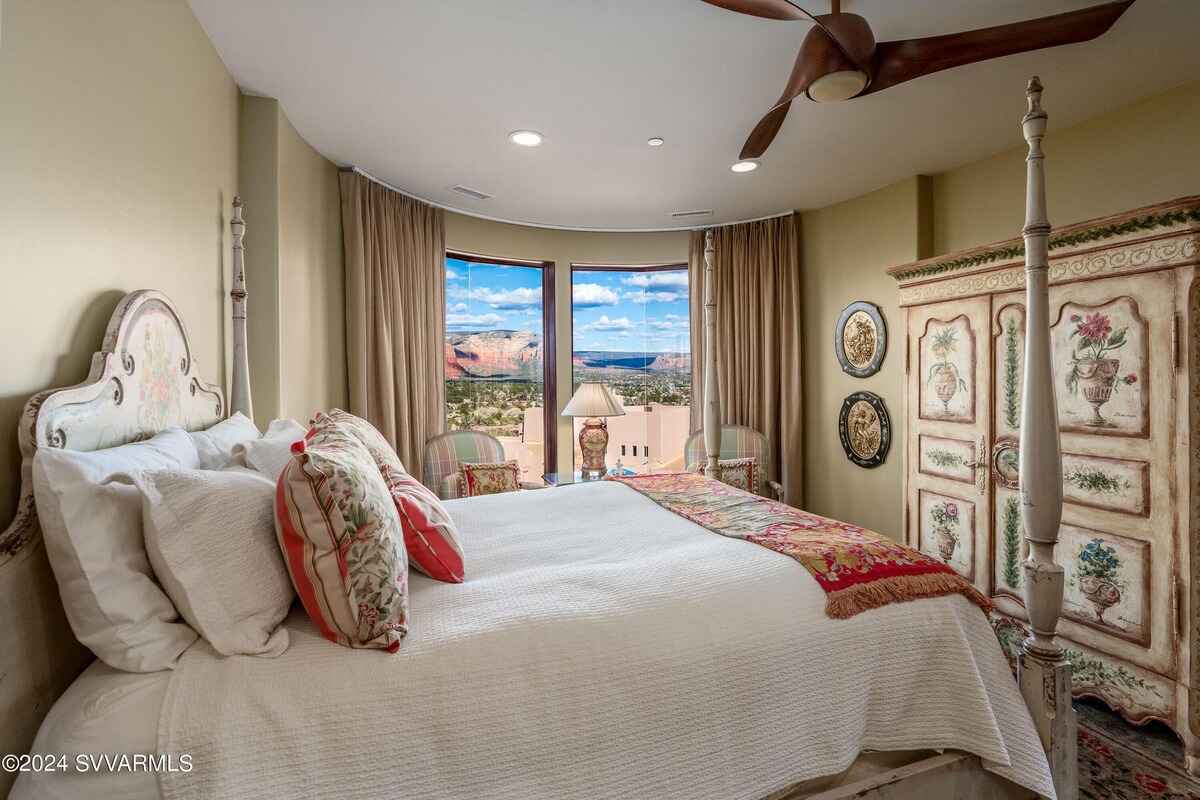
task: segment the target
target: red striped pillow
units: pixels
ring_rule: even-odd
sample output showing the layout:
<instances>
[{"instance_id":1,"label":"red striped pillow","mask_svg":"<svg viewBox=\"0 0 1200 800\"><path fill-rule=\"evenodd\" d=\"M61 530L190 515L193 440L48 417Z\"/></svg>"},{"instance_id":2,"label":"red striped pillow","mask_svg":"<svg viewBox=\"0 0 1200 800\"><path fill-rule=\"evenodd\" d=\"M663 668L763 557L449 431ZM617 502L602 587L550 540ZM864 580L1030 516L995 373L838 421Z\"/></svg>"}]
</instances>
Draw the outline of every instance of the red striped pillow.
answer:
<instances>
[{"instance_id":1,"label":"red striped pillow","mask_svg":"<svg viewBox=\"0 0 1200 800\"><path fill-rule=\"evenodd\" d=\"M463 554L457 529L447 510L434 493L410 475L383 467L381 471L395 503L404 532L405 545L412 564L431 578L445 582L460 583L464 580Z\"/></svg>"},{"instance_id":2,"label":"red striped pillow","mask_svg":"<svg viewBox=\"0 0 1200 800\"><path fill-rule=\"evenodd\" d=\"M275 510L277 536L293 583L311 619L325 638L348 647L375 648L396 652L407 629L408 602L407 557L400 521L390 493L367 448L354 436L337 425L319 424L292 447L294 455L277 482Z\"/></svg>"}]
</instances>

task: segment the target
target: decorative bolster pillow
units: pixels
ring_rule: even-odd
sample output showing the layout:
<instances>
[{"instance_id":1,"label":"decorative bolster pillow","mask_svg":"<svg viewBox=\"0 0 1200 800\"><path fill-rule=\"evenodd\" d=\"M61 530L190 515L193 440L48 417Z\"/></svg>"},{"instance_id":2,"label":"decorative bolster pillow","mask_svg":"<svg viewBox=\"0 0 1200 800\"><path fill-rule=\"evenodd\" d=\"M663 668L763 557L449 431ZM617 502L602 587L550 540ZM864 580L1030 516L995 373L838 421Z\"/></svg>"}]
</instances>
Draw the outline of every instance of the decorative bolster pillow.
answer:
<instances>
[{"instance_id":1,"label":"decorative bolster pillow","mask_svg":"<svg viewBox=\"0 0 1200 800\"><path fill-rule=\"evenodd\" d=\"M402 529L393 499L367 448L356 437L336 425L318 421L305 438L293 445L293 457L280 476L276 488L275 513L278 540L293 583L309 616L324 637L343 646L397 651L407 630L408 607L407 558Z\"/></svg>"}]
</instances>

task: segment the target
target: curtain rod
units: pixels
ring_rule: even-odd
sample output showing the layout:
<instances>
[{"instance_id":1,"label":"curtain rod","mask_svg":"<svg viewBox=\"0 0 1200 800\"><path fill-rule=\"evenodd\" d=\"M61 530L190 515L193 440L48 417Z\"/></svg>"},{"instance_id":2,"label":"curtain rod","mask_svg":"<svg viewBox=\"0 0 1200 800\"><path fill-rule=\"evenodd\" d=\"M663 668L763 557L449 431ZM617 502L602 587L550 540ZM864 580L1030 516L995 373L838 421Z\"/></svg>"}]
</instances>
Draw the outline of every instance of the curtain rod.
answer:
<instances>
[{"instance_id":1,"label":"curtain rod","mask_svg":"<svg viewBox=\"0 0 1200 800\"><path fill-rule=\"evenodd\" d=\"M433 201L403 189L377 177L357 166L338 167L339 171L356 173L386 188L410 198L440 209L461 215L498 223L537 228L578 232L609 233L644 233L697 231L724 227L779 218L796 213L793 209L752 218L710 225L652 228L611 228L557 225L508 219L461 209Z\"/></svg>"}]
</instances>

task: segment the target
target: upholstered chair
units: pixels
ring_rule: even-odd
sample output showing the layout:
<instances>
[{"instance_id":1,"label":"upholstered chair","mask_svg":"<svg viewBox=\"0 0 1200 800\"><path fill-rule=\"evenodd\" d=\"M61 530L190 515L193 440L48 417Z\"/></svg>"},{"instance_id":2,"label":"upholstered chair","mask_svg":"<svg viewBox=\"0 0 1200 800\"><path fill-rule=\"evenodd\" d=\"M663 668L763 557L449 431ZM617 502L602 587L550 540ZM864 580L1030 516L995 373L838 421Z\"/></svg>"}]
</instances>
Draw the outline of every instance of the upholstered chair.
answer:
<instances>
[{"instance_id":1,"label":"upholstered chair","mask_svg":"<svg viewBox=\"0 0 1200 800\"><path fill-rule=\"evenodd\" d=\"M760 432L749 427L740 425L723 425L721 429L721 443L719 457L722 461L736 459L754 458L757 463L758 487L757 494L781 501L786 502L785 490L781 484L771 478L773 466L768 438ZM692 433L686 441L684 451L684 464L688 471L703 472L707 456L702 429Z\"/></svg>"},{"instance_id":2,"label":"upholstered chair","mask_svg":"<svg viewBox=\"0 0 1200 800\"><path fill-rule=\"evenodd\" d=\"M475 431L452 431L430 438L425 447L422 483L442 499L453 499L459 497L459 482L458 478L461 463L501 463L506 461L503 448L499 440L488 434Z\"/></svg>"}]
</instances>

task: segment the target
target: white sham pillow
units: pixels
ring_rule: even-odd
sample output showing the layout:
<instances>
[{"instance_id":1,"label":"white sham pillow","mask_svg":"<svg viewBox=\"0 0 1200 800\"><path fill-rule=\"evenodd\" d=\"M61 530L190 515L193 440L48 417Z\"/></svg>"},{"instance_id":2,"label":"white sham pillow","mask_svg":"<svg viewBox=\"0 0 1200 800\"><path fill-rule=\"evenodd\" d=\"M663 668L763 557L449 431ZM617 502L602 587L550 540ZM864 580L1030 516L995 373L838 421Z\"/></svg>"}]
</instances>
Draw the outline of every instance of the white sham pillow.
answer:
<instances>
[{"instance_id":1,"label":"white sham pillow","mask_svg":"<svg viewBox=\"0 0 1200 800\"><path fill-rule=\"evenodd\" d=\"M196 447L199 459L200 469L222 469L230 460L236 445L245 441L258 439L261 434L253 422L241 412L236 412L232 416L217 423L204 431L191 432L189 435Z\"/></svg>"},{"instance_id":2,"label":"white sham pillow","mask_svg":"<svg viewBox=\"0 0 1200 800\"><path fill-rule=\"evenodd\" d=\"M195 631L179 619L179 613L155 579L144 545L140 494L134 486L104 483L113 475L144 469L193 469L199 464L196 448L186 431L173 427L144 442L89 452L40 448L35 455L33 470L35 498L49 561L56 578L67 617L77 638L109 666L131 672L150 672L172 668L179 656L198 638Z\"/></svg>"},{"instance_id":3,"label":"white sham pillow","mask_svg":"<svg viewBox=\"0 0 1200 800\"><path fill-rule=\"evenodd\" d=\"M275 482L253 471L234 467L228 470L146 470L126 476L141 492L146 549L157 577L185 620L222 655L244 655L279 656L289 644L287 629L280 626L294 599L294 590L277 543L274 521Z\"/></svg>"},{"instance_id":4,"label":"white sham pillow","mask_svg":"<svg viewBox=\"0 0 1200 800\"><path fill-rule=\"evenodd\" d=\"M295 420L287 419L277 419L270 423L265 434L260 438L243 442L235 446L230 463L256 470L275 482L292 458L291 447L294 443L304 438L308 429Z\"/></svg>"}]
</instances>

